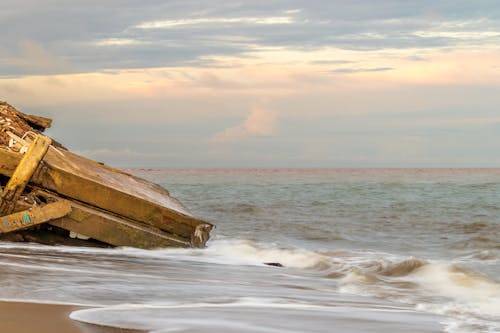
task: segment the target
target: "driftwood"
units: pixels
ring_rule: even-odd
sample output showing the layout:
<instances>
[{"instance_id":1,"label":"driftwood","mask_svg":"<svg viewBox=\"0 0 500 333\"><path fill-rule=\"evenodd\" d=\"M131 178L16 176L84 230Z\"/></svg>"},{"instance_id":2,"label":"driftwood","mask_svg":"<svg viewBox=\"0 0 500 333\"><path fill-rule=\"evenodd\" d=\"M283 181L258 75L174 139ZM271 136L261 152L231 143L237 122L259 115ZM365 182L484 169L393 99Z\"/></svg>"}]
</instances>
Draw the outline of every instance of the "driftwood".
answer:
<instances>
[{"instance_id":1,"label":"driftwood","mask_svg":"<svg viewBox=\"0 0 500 333\"><path fill-rule=\"evenodd\" d=\"M195 217L176 199L160 186L121 171L72 153L42 134L43 130L51 125L51 119L21 113L5 102L0 102L0 221L5 228L0 228L0 240L35 241L46 243L74 243L74 239L83 240L100 245L152 248L169 246L194 247L204 247L213 225Z\"/></svg>"}]
</instances>

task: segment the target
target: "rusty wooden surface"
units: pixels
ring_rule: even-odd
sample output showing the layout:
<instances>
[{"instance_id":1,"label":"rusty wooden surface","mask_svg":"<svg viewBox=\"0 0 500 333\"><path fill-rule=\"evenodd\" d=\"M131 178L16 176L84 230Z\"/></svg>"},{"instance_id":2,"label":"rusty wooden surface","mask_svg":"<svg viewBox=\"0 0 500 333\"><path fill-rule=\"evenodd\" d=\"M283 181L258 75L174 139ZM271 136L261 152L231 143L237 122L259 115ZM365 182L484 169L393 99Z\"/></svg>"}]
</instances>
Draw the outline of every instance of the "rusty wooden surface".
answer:
<instances>
[{"instance_id":1,"label":"rusty wooden surface","mask_svg":"<svg viewBox=\"0 0 500 333\"><path fill-rule=\"evenodd\" d=\"M47 204L43 206L38 206L15 213L0 217L0 233L7 233L21 230L32 227L39 224L45 223L51 220L63 217L71 212L71 206L68 201L63 200Z\"/></svg>"},{"instance_id":2,"label":"rusty wooden surface","mask_svg":"<svg viewBox=\"0 0 500 333\"><path fill-rule=\"evenodd\" d=\"M6 215L11 213L15 210L15 205L19 197L37 169L40 162L43 158L48 150L52 140L46 136L38 135L30 145L27 151L20 160L10 179L6 185L0 197L0 215Z\"/></svg>"}]
</instances>

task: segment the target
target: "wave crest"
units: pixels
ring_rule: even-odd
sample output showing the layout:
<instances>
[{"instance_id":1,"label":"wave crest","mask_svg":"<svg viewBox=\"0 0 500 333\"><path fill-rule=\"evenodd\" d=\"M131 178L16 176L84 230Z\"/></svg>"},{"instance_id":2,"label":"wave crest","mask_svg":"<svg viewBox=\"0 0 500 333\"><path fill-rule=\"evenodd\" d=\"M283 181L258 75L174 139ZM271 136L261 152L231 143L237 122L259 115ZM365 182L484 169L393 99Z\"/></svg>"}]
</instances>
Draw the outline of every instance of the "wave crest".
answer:
<instances>
[{"instance_id":1,"label":"wave crest","mask_svg":"<svg viewBox=\"0 0 500 333\"><path fill-rule=\"evenodd\" d=\"M417 259L408 259L401 262L390 264L379 271L378 273L384 276L395 277L399 277L408 275L414 272L424 266L428 264L426 261Z\"/></svg>"}]
</instances>

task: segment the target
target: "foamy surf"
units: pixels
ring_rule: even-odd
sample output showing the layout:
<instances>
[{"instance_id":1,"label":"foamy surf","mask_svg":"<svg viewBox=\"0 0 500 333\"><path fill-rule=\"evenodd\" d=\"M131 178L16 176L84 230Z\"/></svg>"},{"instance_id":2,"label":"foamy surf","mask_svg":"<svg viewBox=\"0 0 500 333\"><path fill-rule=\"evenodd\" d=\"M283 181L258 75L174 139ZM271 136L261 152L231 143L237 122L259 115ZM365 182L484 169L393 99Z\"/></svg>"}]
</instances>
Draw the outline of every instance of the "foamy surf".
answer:
<instances>
[{"instance_id":1,"label":"foamy surf","mask_svg":"<svg viewBox=\"0 0 500 333\"><path fill-rule=\"evenodd\" d=\"M321 276L336 279L338 283L336 290L340 292L378 297L389 300L413 305L418 310L449 316L445 321L447 330L451 332L461 332L471 327L478 327L493 332L499 327L495 322L500 316L500 284L493 279L457 265L414 258L406 258L389 254L364 251L315 251L297 248L287 248L245 240L222 240L211 243L205 253L211 262L235 265L261 265L267 262L278 262L286 268L323 272ZM437 298L443 298L439 306L435 304Z\"/></svg>"},{"instance_id":2,"label":"foamy surf","mask_svg":"<svg viewBox=\"0 0 500 333\"><path fill-rule=\"evenodd\" d=\"M303 269L326 269L330 267L330 262L329 257L321 253L309 250L297 248L287 248L274 245L259 244L255 242L247 240L228 240L224 241L216 241L212 243L205 249L206 253L209 257L221 259L220 263L226 263L245 265L261 265L267 263L278 263L283 266L290 268Z\"/></svg>"},{"instance_id":3,"label":"foamy surf","mask_svg":"<svg viewBox=\"0 0 500 333\"><path fill-rule=\"evenodd\" d=\"M497 332L500 328L498 321L500 317L500 284L490 277L479 274L466 268L449 263L432 262L410 259L394 264L388 265L389 269L371 270L364 270L357 267L340 279L339 290L343 292L384 298L394 301L415 305L415 309L447 316L447 320L443 321L448 332Z\"/></svg>"},{"instance_id":4,"label":"foamy surf","mask_svg":"<svg viewBox=\"0 0 500 333\"><path fill-rule=\"evenodd\" d=\"M202 321L215 331L224 327L232 327L238 332L283 332L289 329L280 326L262 327L251 318L239 318L249 323L247 327L223 319L212 321L218 312L232 308L226 315L237 316L234 307L258 317L263 315L260 311L267 307L283 316L295 317L300 312L310 312L315 316L333 311L336 316L345 316L340 308L350 308L371 318L375 308L378 312L393 311L413 312L407 307L399 308L393 304L407 304L416 310L446 316L441 321L450 332L462 332L468 327L480 327L493 332L497 327L495 323L500 316L500 286L496 280L456 265L414 258L407 258L382 252L341 250L335 251L294 248L243 240L220 239L212 241L206 249L178 249L142 250L129 248L103 249L52 247L37 245L1 244L3 269L18 272L36 272L42 285L59 285L60 293L38 288L38 299L50 302L94 306L99 304L99 308L74 312L71 317L76 320L106 326L166 332L162 327L179 325L177 332L200 329L165 313L176 313L196 321L192 311L202 311L206 316ZM180 302L169 304L156 303L150 289L144 297L137 298L138 294L129 294L133 285L139 292L152 285L161 293L171 295ZM116 298L109 304L107 299L88 301L87 294L106 293L113 288L114 294L124 292L124 298ZM363 301L350 299L344 303L338 301L341 294L368 297L397 303L374 302L365 308ZM252 298L241 297L258 286L260 291ZM222 298L214 295L232 290L234 297ZM258 297L261 293L282 294L279 298ZM191 291L192 302L182 303L180 299L186 299L186 290ZM212 298L211 302L203 303L195 302L200 294L203 299ZM283 267L266 267L269 262L280 263ZM137 300L137 304L122 305L127 300ZM313 300L301 298L306 290ZM24 297L7 297L22 301ZM59 280L52 281L55 273ZM88 287L82 288L82 280ZM176 295L180 291L184 296Z\"/></svg>"},{"instance_id":5,"label":"foamy surf","mask_svg":"<svg viewBox=\"0 0 500 333\"><path fill-rule=\"evenodd\" d=\"M485 276L464 268L448 264L434 264L423 267L416 272L413 277L420 285L424 289L435 295L444 297L448 300L443 307L443 311L438 311L442 313L448 313L469 314L483 318L500 318L500 283L492 278Z\"/></svg>"},{"instance_id":6,"label":"foamy surf","mask_svg":"<svg viewBox=\"0 0 500 333\"><path fill-rule=\"evenodd\" d=\"M435 322L436 318L418 313L406 308L370 302L366 300L359 302L352 300L324 305L305 302L295 302L279 298L260 298L243 297L236 299L219 299L213 302L206 303L146 305L126 304L103 308L79 310L71 313L70 317L75 320L90 324L119 328L139 329L155 333L178 332L224 332L247 333L254 332L271 333L327 332L333 328L346 332L372 332L376 330L388 332L414 331L425 332L437 332L439 327ZM362 320L371 325L364 327L356 327L356 320Z\"/></svg>"},{"instance_id":7,"label":"foamy surf","mask_svg":"<svg viewBox=\"0 0 500 333\"><path fill-rule=\"evenodd\" d=\"M290 249L262 245L248 241L227 241L214 244L209 250L214 255L224 258L235 264L259 264L266 261L279 262L288 268L326 271L325 277L337 279L339 292L371 296L414 305L417 310L424 311L455 317L455 320L447 319L447 327L450 332L460 332L479 325L491 333L500 327L495 323L500 317L500 284L492 278L455 264L424 260L415 258L405 258L388 254L362 251L314 251L302 249Z\"/></svg>"}]
</instances>

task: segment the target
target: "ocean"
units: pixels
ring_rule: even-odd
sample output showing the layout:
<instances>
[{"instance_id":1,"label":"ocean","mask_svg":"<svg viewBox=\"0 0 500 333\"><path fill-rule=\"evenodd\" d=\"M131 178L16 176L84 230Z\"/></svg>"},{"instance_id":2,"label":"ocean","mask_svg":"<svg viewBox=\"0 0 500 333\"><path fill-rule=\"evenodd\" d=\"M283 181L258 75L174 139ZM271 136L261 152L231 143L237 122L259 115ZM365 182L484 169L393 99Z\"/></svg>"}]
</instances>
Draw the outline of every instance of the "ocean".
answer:
<instances>
[{"instance_id":1,"label":"ocean","mask_svg":"<svg viewBox=\"0 0 500 333\"><path fill-rule=\"evenodd\" d=\"M171 332L260 332L264 333L301 332L500 332L500 169L132 169L128 171L164 186L196 215L216 225L207 248L142 250L130 248L101 249L0 242L0 264L1 300L82 305L89 307L70 313L73 320L111 327L137 329L158 333Z\"/></svg>"}]
</instances>

